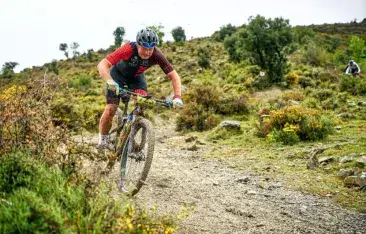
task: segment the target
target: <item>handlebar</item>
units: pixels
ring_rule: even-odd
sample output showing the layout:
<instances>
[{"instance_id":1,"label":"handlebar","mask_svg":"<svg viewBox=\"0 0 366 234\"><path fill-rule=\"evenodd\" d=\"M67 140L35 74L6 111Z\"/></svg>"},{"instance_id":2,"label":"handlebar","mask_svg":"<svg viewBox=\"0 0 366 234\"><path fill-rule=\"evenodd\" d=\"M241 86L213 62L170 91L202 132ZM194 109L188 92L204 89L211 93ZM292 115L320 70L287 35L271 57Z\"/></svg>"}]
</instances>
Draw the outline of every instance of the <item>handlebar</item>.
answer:
<instances>
[{"instance_id":1,"label":"handlebar","mask_svg":"<svg viewBox=\"0 0 366 234\"><path fill-rule=\"evenodd\" d=\"M171 105L173 104L168 101L154 98L151 96L150 95L144 96L140 94L134 93L125 89L120 89L119 95L121 96L127 93L129 95L135 96L137 97L137 101L140 102L142 101L143 103L154 104L159 103L157 104L170 108L174 107Z\"/></svg>"}]
</instances>

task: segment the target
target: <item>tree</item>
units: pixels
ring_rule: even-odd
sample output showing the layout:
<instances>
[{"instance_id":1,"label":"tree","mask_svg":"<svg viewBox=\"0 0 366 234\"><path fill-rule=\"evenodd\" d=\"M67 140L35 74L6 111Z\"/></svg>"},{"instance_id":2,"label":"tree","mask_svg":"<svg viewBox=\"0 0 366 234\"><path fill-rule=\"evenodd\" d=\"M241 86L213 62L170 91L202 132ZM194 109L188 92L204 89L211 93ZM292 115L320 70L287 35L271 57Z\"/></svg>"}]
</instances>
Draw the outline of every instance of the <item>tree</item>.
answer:
<instances>
[{"instance_id":1,"label":"tree","mask_svg":"<svg viewBox=\"0 0 366 234\"><path fill-rule=\"evenodd\" d=\"M221 27L220 28L219 32L218 33L218 40L220 41L224 41L225 38L230 36L236 32L237 30L238 29L234 26L230 24L226 24L228 25L225 25Z\"/></svg>"},{"instance_id":2,"label":"tree","mask_svg":"<svg viewBox=\"0 0 366 234\"><path fill-rule=\"evenodd\" d=\"M115 38L115 42L114 42L116 47L119 47L121 44L123 40L124 34L125 36L125 31L124 27L117 27L113 33L113 34Z\"/></svg>"},{"instance_id":3,"label":"tree","mask_svg":"<svg viewBox=\"0 0 366 234\"><path fill-rule=\"evenodd\" d=\"M172 30L172 35L176 43L177 42L182 42L186 41L186 39L185 30L180 26L177 27Z\"/></svg>"},{"instance_id":4,"label":"tree","mask_svg":"<svg viewBox=\"0 0 366 234\"><path fill-rule=\"evenodd\" d=\"M64 54L68 60L69 57L68 56L68 50L67 52L68 46L66 43L60 43L59 48L59 50L64 52Z\"/></svg>"},{"instance_id":5,"label":"tree","mask_svg":"<svg viewBox=\"0 0 366 234\"><path fill-rule=\"evenodd\" d=\"M241 28L230 37L226 39L224 44L227 49L232 60L237 61L248 59L251 64L259 66L267 72L268 77L272 83L282 81L282 80L287 68L287 61L285 47L291 43L293 38L291 28L289 21L282 18L268 19L258 15L259 16L249 18L249 25L245 28Z\"/></svg>"},{"instance_id":6,"label":"tree","mask_svg":"<svg viewBox=\"0 0 366 234\"><path fill-rule=\"evenodd\" d=\"M20 65L16 62L6 62L3 66L1 72L1 76L4 78L11 78L14 73L14 68L18 65Z\"/></svg>"},{"instance_id":7,"label":"tree","mask_svg":"<svg viewBox=\"0 0 366 234\"><path fill-rule=\"evenodd\" d=\"M47 65L48 69L53 72L57 75L59 75L59 68L57 62L57 60L53 59L52 62Z\"/></svg>"},{"instance_id":8,"label":"tree","mask_svg":"<svg viewBox=\"0 0 366 234\"><path fill-rule=\"evenodd\" d=\"M88 49L87 51L87 55L88 61L92 62L91 61L93 60L93 56L94 50L92 49Z\"/></svg>"},{"instance_id":9,"label":"tree","mask_svg":"<svg viewBox=\"0 0 366 234\"><path fill-rule=\"evenodd\" d=\"M349 50L352 52L353 59L357 61L359 61L361 57L361 56L365 50L365 41L363 39L356 36L352 36L350 40Z\"/></svg>"},{"instance_id":10,"label":"tree","mask_svg":"<svg viewBox=\"0 0 366 234\"><path fill-rule=\"evenodd\" d=\"M163 43L163 38L165 34L162 30L164 29L164 26L160 25L158 26L151 26L147 27L155 31L157 34L159 38L159 45L161 46Z\"/></svg>"},{"instance_id":11,"label":"tree","mask_svg":"<svg viewBox=\"0 0 366 234\"><path fill-rule=\"evenodd\" d=\"M73 53L73 57L79 56L80 54L77 50L77 49L79 46L80 45L76 42L72 42L74 43L70 44L70 49L72 49Z\"/></svg>"}]
</instances>

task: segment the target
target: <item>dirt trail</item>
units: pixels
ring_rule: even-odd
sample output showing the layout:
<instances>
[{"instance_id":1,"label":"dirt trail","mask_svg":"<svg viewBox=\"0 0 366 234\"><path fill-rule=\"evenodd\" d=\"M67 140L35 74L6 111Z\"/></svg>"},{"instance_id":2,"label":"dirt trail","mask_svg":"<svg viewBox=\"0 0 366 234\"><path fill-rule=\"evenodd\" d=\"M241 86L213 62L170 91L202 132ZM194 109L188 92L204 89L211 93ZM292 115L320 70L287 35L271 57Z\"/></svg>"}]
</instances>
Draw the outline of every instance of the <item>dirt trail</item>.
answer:
<instances>
[{"instance_id":1,"label":"dirt trail","mask_svg":"<svg viewBox=\"0 0 366 234\"><path fill-rule=\"evenodd\" d=\"M205 159L201 156L211 148L209 144L201 145L196 152L187 149L192 143L185 143L185 137L175 132L173 122L157 120L156 127L156 142L154 160L147 180L148 185L144 186L138 194L133 199L136 205L148 210L157 207L158 215L168 215L185 214L185 218L180 219L178 233L299 233L366 233L366 214L361 214L343 209L329 199L319 197L285 189L282 181L266 181L267 187L262 188L258 185L265 179L251 172L239 171L231 168L223 162ZM117 173L112 173L113 180L117 182ZM181 206L185 209L182 213Z\"/></svg>"}]
</instances>

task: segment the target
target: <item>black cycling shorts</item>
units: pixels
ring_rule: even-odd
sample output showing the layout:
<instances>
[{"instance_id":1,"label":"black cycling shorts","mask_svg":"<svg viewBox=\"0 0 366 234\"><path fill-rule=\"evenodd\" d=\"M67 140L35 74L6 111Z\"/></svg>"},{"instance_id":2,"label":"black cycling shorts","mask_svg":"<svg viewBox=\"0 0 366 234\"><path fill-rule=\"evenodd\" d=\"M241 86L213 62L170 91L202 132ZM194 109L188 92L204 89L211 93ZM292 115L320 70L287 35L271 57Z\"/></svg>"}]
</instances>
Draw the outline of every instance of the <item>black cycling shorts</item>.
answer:
<instances>
[{"instance_id":1,"label":"black cycling shorts","mask_svg":"<svg viewBox=\"0 0 366 234\"><path fill-rule=\"evenodd\" d=\"M110 74L113 79L121 88L125 88L127 86L128 90L134 91L140 89L147 91L147 85L145 77L143 73L137 77L129 77L123 76L116 66L113 66L110 72ZM106 90L106 94L107 104L114 104L119 105L120 99L120 97L116 95L114 91L107 89Z\"/></svg>"}]
</instances>

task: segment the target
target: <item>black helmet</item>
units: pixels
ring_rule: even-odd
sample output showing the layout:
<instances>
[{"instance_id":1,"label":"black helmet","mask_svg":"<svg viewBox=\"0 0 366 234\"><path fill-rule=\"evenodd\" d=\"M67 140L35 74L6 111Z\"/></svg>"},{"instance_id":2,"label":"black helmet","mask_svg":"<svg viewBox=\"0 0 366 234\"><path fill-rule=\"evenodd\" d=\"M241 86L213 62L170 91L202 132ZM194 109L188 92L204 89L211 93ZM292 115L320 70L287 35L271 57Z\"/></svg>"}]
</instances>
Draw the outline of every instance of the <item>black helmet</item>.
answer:
<instances>
[{"instance_id":1,"label":"black helmet","mask_svg":"<svg viewBox=\"0 0 366 234\"><path fill-rule=\"evenodd\" d=\"M352 60L350 60L349 63L351 65L355 62Z\"/></svg>"},{"instance_id":2,"label":"black helmet","mask_svg":"<svg viewBox=\"0 0 366 234\"><path fill-rule=\"evenodd\" d=\"M140 45L146 48L152 48L158 45L158 41L159 41L157 33L153 30L148 28L144 29L143 29L137 33L136 42Z\"/></svg>"}]
</instances>

